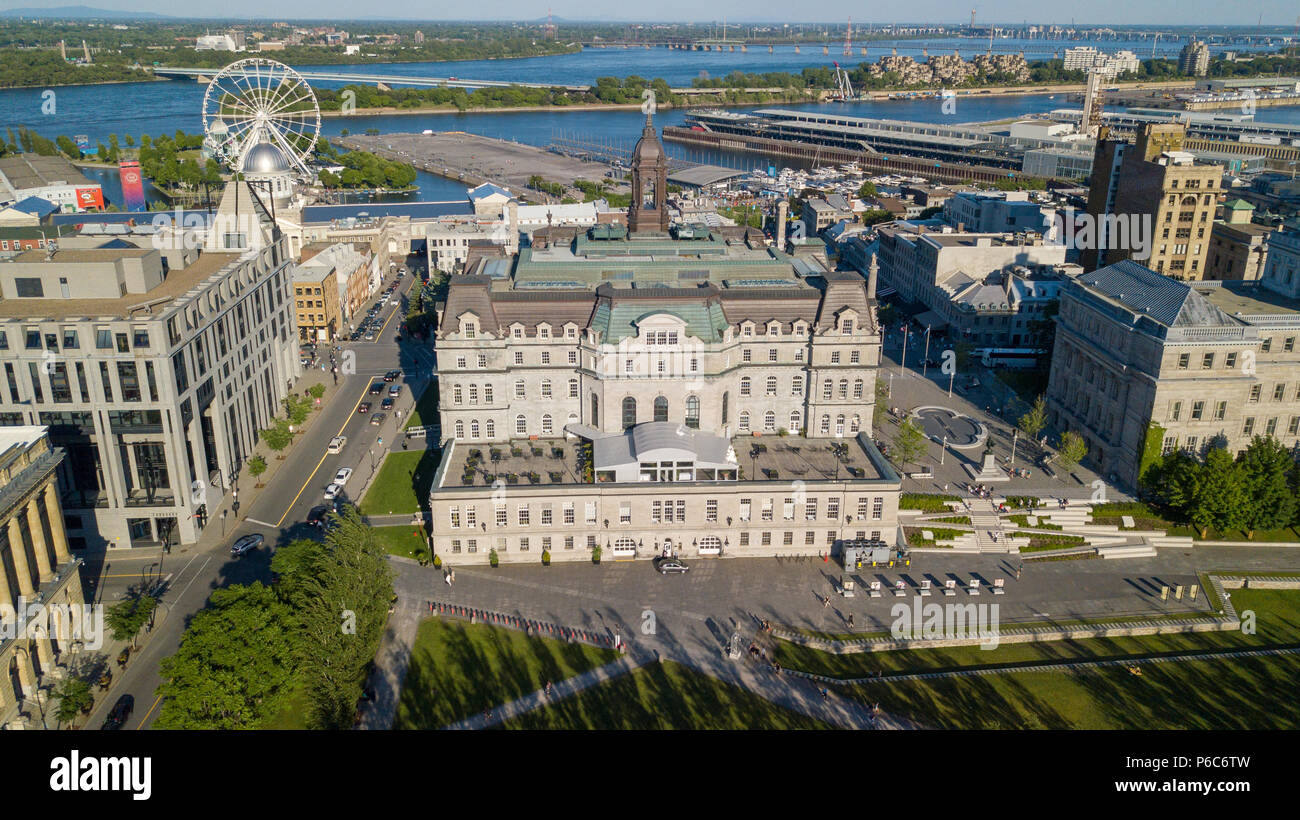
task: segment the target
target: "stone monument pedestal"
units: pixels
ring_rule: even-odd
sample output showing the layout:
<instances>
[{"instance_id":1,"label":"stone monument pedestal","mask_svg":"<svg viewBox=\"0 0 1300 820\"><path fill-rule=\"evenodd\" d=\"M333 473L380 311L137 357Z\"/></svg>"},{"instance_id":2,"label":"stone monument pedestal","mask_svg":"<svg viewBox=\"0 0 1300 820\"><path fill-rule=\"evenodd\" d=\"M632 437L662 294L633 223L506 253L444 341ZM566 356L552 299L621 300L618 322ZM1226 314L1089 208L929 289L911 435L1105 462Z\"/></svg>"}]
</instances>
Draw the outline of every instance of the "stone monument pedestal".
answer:
<instances>
[{"instance_id":1,"label":"stone monument pedestal","mask_svg":"<svg viewBox=\"0 0 1300 820\"><path fill-rule=\"evenodd\" d=\"M989 483L1010 482L1010 476L997 464L996 457L992 451L985 451L981 467L977 469L969 464L962 464L965 471L971 476L972 480L978 483Z\"/></svg>"}]
</instances>

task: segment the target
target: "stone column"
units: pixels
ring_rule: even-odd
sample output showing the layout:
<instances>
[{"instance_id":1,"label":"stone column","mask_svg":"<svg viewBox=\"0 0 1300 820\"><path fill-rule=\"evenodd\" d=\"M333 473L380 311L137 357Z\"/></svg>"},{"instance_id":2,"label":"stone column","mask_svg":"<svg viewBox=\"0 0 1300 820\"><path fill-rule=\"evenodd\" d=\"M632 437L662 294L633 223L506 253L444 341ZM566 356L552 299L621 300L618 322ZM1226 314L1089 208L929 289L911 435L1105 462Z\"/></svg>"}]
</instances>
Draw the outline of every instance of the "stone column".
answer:
<instances>
[{"instance_id":1,"label":"stone column","mask_svg":"<svg viewBox=\"0 0 1300 820\"><path fill-rule=\"evenodd\" d=\"M57 496L56 486L54 482L50 482L44 487L43 498L50 525L55 555L58 565L62 565L70 560L69 546L61 510Z\"/></svg>"},{"instance_id":2,"label":"stone column","mask_svg":"<svg viewBox=\"0 0 1300 820\"><path fill-rule=\"evenodd\" d=\"M47 630L41 630L38 637L33 637L30 642L36 645L37 656L39 657L43 674L48 675L54 669L55 663L55 659L49 634Z\"/></svg>"},{"instance_id":3,"label":"stone column","mask_svg":"<svg viewBox=\"0 0 1300 820\"><path fill-rule=\"evenodd\" d=\"M13 602L10 590L7 572L2 556L0 556L0 607L5 606L12 606Z\"/></svg>"},{"instance_id":4,"label":"stone column","mask_svg":"<svg viewBox=\"0 0 1300 820\"><path fill-rule=\"evenodd\" d=\"M22 536L16 510L8 524L8 533L18 585L20 596L29 597L33 596L35 590L32 582L27 558L25 542Z\"/></svg>"},{"instance_id":5,"label":"stone column","mask_svg":"<svg viewBox=\"0 0 1300 820\"><path fill-rule=\"evenodd\" d=\"M26 514L32 541L33 551L39 575L39 582L43 584L52 580L54 576L52 569L39 510L35 499L31 499L25 506Z\"/></svg>"},{"instance_id":6,"label":"stone column","mask_svg":"<svg viewBox=\"0 0 1300 820\"><path fill-rule=\"evenodd\" d=\"M29 649L25 648L23 652L15 652L14 659L17 666L19 682L24 697L30 697L35 694L36 686L35 670L30 660Z\"/></svg>"}]
</instances>

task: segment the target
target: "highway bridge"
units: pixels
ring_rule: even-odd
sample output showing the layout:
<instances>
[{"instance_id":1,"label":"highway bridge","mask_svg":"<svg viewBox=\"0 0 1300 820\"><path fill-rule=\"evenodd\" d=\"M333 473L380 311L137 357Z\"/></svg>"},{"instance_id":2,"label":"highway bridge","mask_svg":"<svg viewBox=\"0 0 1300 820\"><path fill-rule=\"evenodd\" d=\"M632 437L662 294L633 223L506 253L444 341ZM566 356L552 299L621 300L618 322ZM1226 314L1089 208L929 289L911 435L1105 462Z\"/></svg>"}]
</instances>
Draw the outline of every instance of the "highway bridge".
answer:
<instances>
[{"instance_id":1,"label":"highway bridge","mask_svg":"<svg viewBox=\"0 0 1300 820\"><path fill-rule=\"evenodd\" d=\"M409 76L342 72L323 70L297 72L307 83L322 82L346 84L373 85L384 90L399 86L429 88L439 87L472 89L515 86L535 88L561 88L567 91L585 92L591 90L591 85L569 85L553 83L520 82L470 79L454 77ZM178 68L158 66L152 70L156 77L183 80L188 79L203 83L209 82L220 70L215 68Z\"/></svg>"}]
</instances>

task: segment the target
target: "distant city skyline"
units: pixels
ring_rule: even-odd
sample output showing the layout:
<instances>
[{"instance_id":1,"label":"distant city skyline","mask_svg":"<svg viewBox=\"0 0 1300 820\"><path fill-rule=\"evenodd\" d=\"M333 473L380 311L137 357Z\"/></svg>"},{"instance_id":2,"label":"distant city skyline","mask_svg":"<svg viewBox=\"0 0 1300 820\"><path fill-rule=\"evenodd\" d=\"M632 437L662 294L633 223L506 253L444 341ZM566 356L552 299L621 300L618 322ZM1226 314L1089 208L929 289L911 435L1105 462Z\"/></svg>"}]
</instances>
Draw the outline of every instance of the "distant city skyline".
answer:
<instances>
[{"instance_id":1,"label":"distant city skyline","mask_svg":"<svg viewBox=\"0 0 1300 820\"><path fill-rule=\"evenodd\" d=\"M916 0L890 10L895 13L885 17L877 10L867 10L854 0L825 0L797 9L777 0L718 0L705 6L693 0L660 0L637 16L592 0L503 0L492 7L493 14L467 17L463 6L445 12L420 0L386 0L366 6L367 15L358 18L358 6L349 0L278 0L270 5L262 0L226 0L219 7L208 8L195 19L235 19L246 16L258 19L395 19L438 22L459 20L494 21L534 20L546 17L548 10L557 18L595 22L683 22L708 23L725 19L738 25L775 22L804 23L838 23L851 17L861 25L888 23L918 23L951 24L969 23L972 8L978 23L1072 25L1256 26L1294 26L1298 15L1295 0L1258 0L1248 5L1211 0L1095 0L1079 7L1046 7L1036 0ZM150 12L184 18L170 0L89 0L81 4L64 0L0 0L0 11L84 6L120 12Z\"/></svg>"}]
</instances>

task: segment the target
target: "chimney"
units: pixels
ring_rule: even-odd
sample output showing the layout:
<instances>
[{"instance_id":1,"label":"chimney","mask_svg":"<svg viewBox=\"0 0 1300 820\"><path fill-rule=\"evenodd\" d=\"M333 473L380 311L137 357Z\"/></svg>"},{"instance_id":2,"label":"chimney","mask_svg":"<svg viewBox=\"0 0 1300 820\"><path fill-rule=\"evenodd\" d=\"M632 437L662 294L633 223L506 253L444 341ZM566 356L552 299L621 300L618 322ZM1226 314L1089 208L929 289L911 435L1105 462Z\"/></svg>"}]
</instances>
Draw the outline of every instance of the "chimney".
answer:
<instances>
[{"instance_id":1,"label":"chimney","mask_svg":"<svg viewBox=\"0 0 1300 820\"><path fill-rule=\"evenodd\" d=\"M868 300L875 300L876 296L878 279L878 272L879 268L877 259L878 255L873 253L870 261L867 282L867 296Z\"/></svg>"},{"instance_id":2,"label":"chimney","mask_svg":"<svg viewBox=\"0 0 1300 820\"><path fill-rule=\"evenodd\" d=\"M778 250L784 251L786 244L786 223L788 212L788 201L784 198L778 203L777 212L777 224L776 243Z\"/></svg>"}]
</instances>

